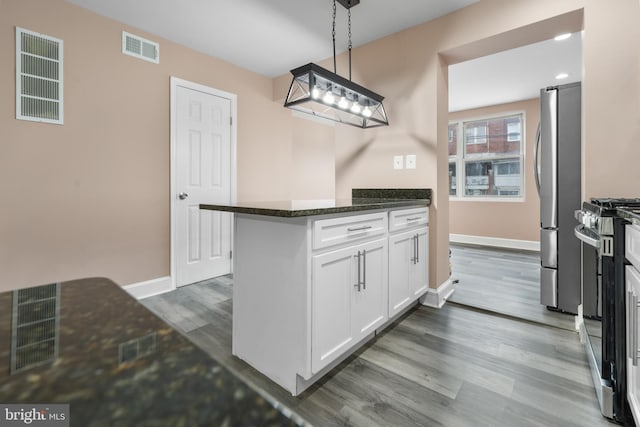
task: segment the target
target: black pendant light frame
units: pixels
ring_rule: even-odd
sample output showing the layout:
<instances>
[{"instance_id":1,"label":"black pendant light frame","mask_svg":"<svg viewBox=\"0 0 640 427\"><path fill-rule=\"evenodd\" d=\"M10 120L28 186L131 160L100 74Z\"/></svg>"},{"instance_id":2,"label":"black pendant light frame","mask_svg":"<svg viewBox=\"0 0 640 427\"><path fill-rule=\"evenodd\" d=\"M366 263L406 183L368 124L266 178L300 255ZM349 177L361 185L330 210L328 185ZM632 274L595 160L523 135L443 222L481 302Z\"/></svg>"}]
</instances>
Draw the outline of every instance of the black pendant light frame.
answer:
<instances>
[{"instance_id":1,"label":"black pendant light frame","mask_svg":"<svg viewBox=\"0 0 640 427\"><path fill-rule=\"evenodd\" d=\"M389 124L382 102L384 97L366 88L351 81L351 27L350 8L358 4L360 0L334 0L333 21L334 73L314 63L310 63L291 70L293 78L284 106L296 110L319 117L362 128L385 126ZM336 1L349 10L349 80L335 73L335 18L336 14L335 5Z\"/></svg>"}]
</instances>

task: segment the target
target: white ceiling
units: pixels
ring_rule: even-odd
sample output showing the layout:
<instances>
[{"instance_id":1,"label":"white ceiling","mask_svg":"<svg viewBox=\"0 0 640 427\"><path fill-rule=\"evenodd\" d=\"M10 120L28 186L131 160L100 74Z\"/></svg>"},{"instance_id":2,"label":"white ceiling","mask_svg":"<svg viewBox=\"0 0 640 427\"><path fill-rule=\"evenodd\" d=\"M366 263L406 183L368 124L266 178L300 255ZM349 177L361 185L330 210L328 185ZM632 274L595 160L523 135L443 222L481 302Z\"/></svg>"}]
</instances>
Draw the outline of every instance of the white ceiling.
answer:
<instances>
[{"instance_id":1,"label":"white ceiling","mask_svg":"<svg viewBox=\"0 0 640 427\"><path fill-rule=\"evenodd\" d=\"M569 39L561 41L549 40L479 58L449 66L449 111L456 111L529 99L537 97L541 88L578 81L582 81L582 33L573 33ZM561 73L569 74L567 78L560 80L554 78Z\"/></svg>"},{"instance_id":2,"label":"white ceiling","mask_svg":"<svg viewBox=\"0 0 640 427\"><path fill-rule=\"evenodd\" d=\"M287 74L289 70L309 62L317 62L332 56L331 28L332 24L332 0L112 0L66 0L72 3L113 19L269 77ZM556 84L544 76L558 73L556 63L573 58L571 73L581 70L581 59L577 61L575 53L557 51L561 45L539 43L531 46L531 51L511 51L452 66L450 70L450 109L457 110L464 108L507 102L535 97L541 87ZM477 2L476 0L361 0L360 4L352 8L352 40L355 47L444 15ZM347 48L347 11L338 3L337 8L336 41L338 54ZM572 37L563 47L575 50L577 37ZM553 54L544 53L550 47Z\"/></svg>"}]
</instances>

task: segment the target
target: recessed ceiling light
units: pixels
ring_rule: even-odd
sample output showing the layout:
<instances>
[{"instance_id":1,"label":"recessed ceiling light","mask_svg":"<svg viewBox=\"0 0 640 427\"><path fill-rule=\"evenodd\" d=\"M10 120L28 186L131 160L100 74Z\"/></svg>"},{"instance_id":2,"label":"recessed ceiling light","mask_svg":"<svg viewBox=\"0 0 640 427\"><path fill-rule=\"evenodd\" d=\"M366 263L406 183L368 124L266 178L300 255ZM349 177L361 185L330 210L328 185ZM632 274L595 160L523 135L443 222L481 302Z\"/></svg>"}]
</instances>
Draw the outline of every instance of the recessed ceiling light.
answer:
<instances>
[{"instance_id":1,"label":"recessed ceiling light","mask_svg":"<svg viewBox=\"0 0 640 427\"><path fill-rule=\"evenodd\" d=\"M558 80L567 78L570 75L566 73L560 73L554 78L558 79Z\"/></svg>"},{"instance_id":2,"label":"recessed ceiling light","mask_svg":"<svg viewBox=\"0 0 640 427\"><path fill-rule=\"evenodd\" d=\"M559 41L565 40L571 37L571 34L569 33L563 33L565 34L561 34L555 37L554 40Z\"/></svg>"}]
</instances>

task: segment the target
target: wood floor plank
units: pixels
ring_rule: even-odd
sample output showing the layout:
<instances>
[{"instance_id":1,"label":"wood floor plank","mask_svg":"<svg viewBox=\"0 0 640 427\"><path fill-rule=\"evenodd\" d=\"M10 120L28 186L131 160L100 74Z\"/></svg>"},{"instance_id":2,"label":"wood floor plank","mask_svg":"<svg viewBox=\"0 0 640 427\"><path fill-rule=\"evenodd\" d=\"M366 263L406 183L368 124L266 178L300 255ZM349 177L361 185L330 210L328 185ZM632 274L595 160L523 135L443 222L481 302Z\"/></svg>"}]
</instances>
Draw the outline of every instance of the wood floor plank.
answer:
<instances>
[{"instance_id":1,"label":"wood floor plank","mask_svg":"<svg viewBox=\"0 0 640 427\"><path fill-rule=\"evenodd\" d=\"M459 280L449 301L521 318L570 330L575 330L574 316L551 311L539 303L540 263L539 254L534 252L508 250L451 244L452 278Z\"/></svg>"},{"instance_id":2,"label":"wood floor plank","mask_svg":"<svg viewBox=\"0 0 640 427\"><path fill-rule=\"evenodd\" d=\"M600 415L583 347L575 331L516 320L448 303L441 309L416 306L299 396L294 397L231 353L232 295L232 277L181 287L178 295L163 294L142 300L143 304L185 333L189 339L273 401L279 402L313 426L444 426L448 427L485 426L590 426L611 425ZM527 286L527 274L510 267L504 270L511 277L518 277L513 286ZM509 254L504 257L515 265L527 264L531 257ZM467 262L480 264L483 254L475 251Z\"/></svg>"}]
</instances>

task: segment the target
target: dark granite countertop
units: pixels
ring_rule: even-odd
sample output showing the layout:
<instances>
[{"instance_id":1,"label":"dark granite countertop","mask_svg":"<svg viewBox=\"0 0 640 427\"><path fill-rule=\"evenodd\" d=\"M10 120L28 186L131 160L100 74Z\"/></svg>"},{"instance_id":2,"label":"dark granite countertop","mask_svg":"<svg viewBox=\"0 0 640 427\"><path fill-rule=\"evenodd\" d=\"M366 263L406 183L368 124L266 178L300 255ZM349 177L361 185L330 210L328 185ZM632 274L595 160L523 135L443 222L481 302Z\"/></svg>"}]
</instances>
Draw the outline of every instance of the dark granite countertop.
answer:
<instances>
[{"instance_id":1,"label":"dark granite countertop","mask_svg":"<svg viewBox=\"0 0 640 427\"><path fill-rule=\"evenodd\" d=\"M0 404L69 404L71 426L265 426L298 425L304 421L276 403L269 401L144 307L121 288L108 279L91 278L0 293Z\"/></svg>"},{"instance_id":2,"label":"dark granite countertop","mask_svg":"<svg viewBox=\"0 0 640 427\"><path fill-rule=\"evenodd\" d=\"M227 205L211 204L201 204L200 209L224 211L236 213L282 217L301 217L371 210L393 208L401 208L415 206L429 206L431 202L431 190L393 189L353 189L351 199L300 200L253 202L241 202Z\"/></svg>"}]
</instances>

